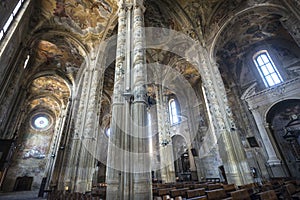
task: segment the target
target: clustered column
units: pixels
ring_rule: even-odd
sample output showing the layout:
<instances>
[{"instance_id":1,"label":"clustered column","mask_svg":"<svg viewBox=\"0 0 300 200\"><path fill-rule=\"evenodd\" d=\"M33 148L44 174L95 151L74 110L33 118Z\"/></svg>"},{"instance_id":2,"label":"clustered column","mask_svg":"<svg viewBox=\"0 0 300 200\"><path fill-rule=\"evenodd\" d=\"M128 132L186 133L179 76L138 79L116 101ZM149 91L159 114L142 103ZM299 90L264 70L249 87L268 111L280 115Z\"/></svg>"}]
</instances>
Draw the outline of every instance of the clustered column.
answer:
<instances>
[{"instance_id":1,"label":"clustered column","mask_svg":"<svg viewBox=\"0 0 300 200\"><path fill-rule=\"evenodd\" d=\"M209 60L208 53L204 51L200 54L201 66L203 66L204 74L207 76L204 80L204 85L207 95L207 99L211 106L210 110L214 126L215 126L215 136L218 141L220 155L222 159L224 165L228 183L245 184L253 181L250 172L250 168L247 163L246 157L240 140L238 132L236 129L232 115L231 110L229 107L224 86L217 64Z\"/></svg>"},{"instance_id":2,"label":"clustered column","mask_svg":"<svg viewBox=\"0 0 300 200\"><path fill-rule=\"evenodd\" d=\"M119 16L117 52L115 79L112 113L111 132L109 143L107 178L107 200L111 199L115 200L120 199L152 199L152 195L150 166L149 141L147 122L146 80L147 74L147 70L145 64L145 49L144 44L145 40L143 12L144 13L143 1L119 1Z\"/></svg>"},{"instance_id":3,"label":"clustered column","mask_svg":"<svg viewBox=\"0 0 300 200\"><path fill-rule=\"evenodd\" d=\"M83 115L77 115L76 121L75 132L72 139L70 154L70 157L68 161L65 178L65 186L70 190L76 192L83 192L90 191L92 187L92 179L94 168L95 163L96 143L96 134L97 118L99 117L95 111L96 110L100 110L99 107L98 100L101 95L99 84L100 78L104 73L97 68L97 61L96 57L92 53L91 58L89 63L88 68L85 74L82 87L83 88L79 104L78 111Z\"/></svg>"}]
</instances>

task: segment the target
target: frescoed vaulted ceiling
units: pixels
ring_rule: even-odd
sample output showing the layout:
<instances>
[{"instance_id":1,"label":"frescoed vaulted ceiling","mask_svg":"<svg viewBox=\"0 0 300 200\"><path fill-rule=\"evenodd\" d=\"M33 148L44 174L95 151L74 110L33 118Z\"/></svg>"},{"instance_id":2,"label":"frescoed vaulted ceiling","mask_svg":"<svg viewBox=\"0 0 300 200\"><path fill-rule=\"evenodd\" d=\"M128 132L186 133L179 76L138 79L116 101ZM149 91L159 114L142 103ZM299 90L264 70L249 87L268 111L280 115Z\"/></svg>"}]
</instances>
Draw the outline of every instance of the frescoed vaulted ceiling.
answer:
<instances>
[{"instance_id":1,"label":"frescoed vaulted ceiling","mask_svg":"<svg viewBox=\"0 0 300 200\"><path fill-rule=\"evenodd\" d=\"M80 33L87 33L88 31L92 32L96 34L104 31L108 21L117 10L117 6L115 0L41 0L41 12L44 18L49 19L54 18L55 22L61 25L68 26L68 28L79 31L80 29Z\"/></svg>"},{"instance_id":2,"label":"frescoed vaulted ceiling","mask_svg":"<svg viewBox=\"0 0 300 200\"><path fill-rule=\"evenodd\" d=\"M252 80L248 80L250 72L241 63L244 55L250 48L262 41L278 38L287 40L291 40L291 38L280 23L281 16L271 9L251 10L246 12L240 17L233 18L234 13L247 7L265 3L265 0L234 0L230 1L220 0L206 0L202 1L196 0L145 0L145 26L150 27L160 27L172 29L190 35L194 40L205 41L204 45L209 51L212 47L216 57L226 85L230 85L231 80L239 81L247 86ZM32 35L38 34L39 38L32 47L31 51L34 52L35 58L32 69L32 73L38 73L44 70L51 70L62 72L73 84L88 54L104 40L113 35L117 35L117 22L118 0L41 0L36 2L35 11L36 15L32 17L31 24ZM201 82L201 76L194 66L179 57L173 56L167 52L147 49L147 62L158 62L165 65L169 65L178 72L194 87L198 87ZM104 90L108 96L112 95L114 76L113 64L110 63L105 75ZM44 85L40 87L42 91L50 80L50 85L62 87L65 95L68 89L51 76L44 76L42 80ZM109 55L115 55L115 52L110 52ZM152 91L151 86L147 91ZM32 108L37 103L33 102ZM221 30L225 23L226 27Z\"/></svg>"},{"instance_id":3,"label":"frescoed vaulted ceiling","mask_svg":"<svg viewBox=\"0 0 300 200\"><path fill-rule=\"evenodd\" d=\"M64 81L62 78L55 76L43 76L33 80L28 89L30 94L28 98L28 110L34 110L41 109L53 112L56 116L58 116L62 108L67 106L68 100L70 97L70 90L68 86Z\"/></svg>"}]
</instances>

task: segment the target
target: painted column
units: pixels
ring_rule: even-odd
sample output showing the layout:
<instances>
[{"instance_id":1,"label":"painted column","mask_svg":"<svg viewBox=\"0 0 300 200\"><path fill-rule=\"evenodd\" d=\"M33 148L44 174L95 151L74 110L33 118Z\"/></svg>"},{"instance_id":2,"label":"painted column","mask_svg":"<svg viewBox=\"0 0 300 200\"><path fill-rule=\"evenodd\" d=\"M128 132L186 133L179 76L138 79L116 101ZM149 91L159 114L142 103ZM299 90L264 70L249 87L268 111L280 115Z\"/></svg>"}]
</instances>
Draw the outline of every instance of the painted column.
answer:
<instances>
[{"instance_id":1,"label":"painted column","mask_svg":"<svg viewBox=\"0 0 300 200\"><path fill-rule=\"evenodd\" d=\"M77 102L79 106L74 108L78 111L73 115L77 117L73 119L74 121L74 132L72 133L72 137L70 142L68 146L66 146L66 150L68 155L67 159L66 170L65 174L64 181L65 186L64 187L71 191L75 191L75 184L77 173L78 165L79 165L78 161L80 156L80 151L82 143L81 144L81 139L83 135L82 130L84 116L83 115L85 106L86 102L86 98L88 94L88 87L91 74L91 70L86 70L82 79L83 79L82 84L82 88L83 88L80 95L81 95Z\"/></svg>"},{"instance_id":2,"label":"painted column","mask_svg":"<svg viewBox=\"0 0 300 200\"><path fill-rule=\"evenodd\" d=\"M149 147L149 140L151 139L148 132L147 107L147 87L146 83L147 79L147 74L145 50L144 14L143 0L139 2L135 1L133 9L133 76L132 80L133 98L134 98L132 106L133 115L133 127L132 131L133 135L132 140L132 151L138 155L133 156L133 187L133 199L139 200L140 199L152 199L152 194L151 165Z\"/></svg>"},{"instance_id":3,"label":"painted column","mask_svg":"<svg viewBox=\"0 0 300 200\"><path fill-rule=\"evenodd\" d=\"M47 177L47 182L46 180L45 188L49 188L51 182L49 181L53 180L57 180L59 178L56 178L57 176L54 171L56 170L55 165L61 164L57 162L61 161L58 158L59 150L63 133L65 129L65 124L68 113L70 111L71 103L70 101L67 106L67 110L65 107L62 107L58 122L55 129L56 130L53 138L52 145L50 151L51 157L50 155L49 160L46 167L45 173L45 177Z\"/></svg>"},{"instance_id":4,"label":"painted column","mask_svg":"<svg viewBox=\"0 0 300 200\"><path fill-rule=\"evenodd\" d=\"M203 51L200 55L201 65L204 69L204 76L206 76L203 82L205 88L207 99L210 105L210 111L215 130L215 136L218 141L219 151L221 157L223 162L228 182L233 183L240 185L248 183L253 182L253 178L251 176L250 171L242 144L240 140L240 137L236 129L233 117L229 106L224 84L222 80L220 72L219 72L217 63L212 62L208 59L209 57L206 51Z\"/></svg>"},{"instance_id":5,"label":"painted column","mask_svg":"<svg viewBox=\"0 0 300 200\"><path fill-rule=\"evenodd\" d=\"M219 102L220 107L223 114L224 118L223 118L226 129L223 130L221 135L222 141L225 145L223 148L220 148L221 151L226 151L229 156L230 160L222 159L225 167L225 170L228 182L235 183L238 185L249 183L254 181L250 173L250 168L248 164L246 156L242 144L240 137L239 131L236 127L233 116L228 100L224 85L217 63L213 62L212 64L214 73L213 72L216 83L215 88Z\"/></svg>"},{"instance_id":6,"label":"painted column","mask_svg":"<svg viewBox=\"0 0 300 200\"><path fill-rule=\"evenodd\" d=\"M145 53L144 40L145 42L143 13L144 13L143 1L119 1L118 36L115 81L113 98L111 136L109 141L107 177L107 199L110 200L152 199L151 176L151 166L149 150L149 140L147 122L147 117L146 84L147 70L145 66Z\"/></svg>"},{"instance_id":7,"label":"painted column","mask_svg":"<svg viewBox=\"0 0 300 200\"><path fill-rule=\"evenodd\" d=\"M106 198L109 200L115 200L122 199L123 193L128 193L128 190L124 191L123 183L121 182L122 170L124 160L122 148L121 144L122 142L122 138L125 133L124 125L125 117L124 115L125 99L122 95L125 91L124 85L125 69L126 34L126 14L128 10L125 4L119 5L118 18L118 34L117 41L116 60L115 75L113 97L112 102L112 117L111 121L109 142L108 147L107 164L106 177L107 189Z\"/></svg>"},{"instance_id":8,"label":"painted column","mask_svg":"<svg viewBox=\"0 0 300 200\"><path fill-rule=\"evenodd\" d=\"M79 165L76 173L75 190L77 192L81 192L90 191L92 187L92 181L93 171L95 166L96 136L96 128L98 120L97 110L101 110L98 106L98 97L102 94L98 89L103 87L99 87L99 81L102 74L99 69L95 69L96 63L95 57L92 62L93 68L91 72L91 78L88 85L89 91L88 96L87 94L88 99L86 100L83 123L81 131L82 131L81 143L81 147L78 153L80 154L79 161Z\"/></svg>"},{"instance_id":9,"label":"painted column","mask_svg":"<svg viewBox=\"0 0 300 200\"><path fill-rule=\"evenodd\" d=\"M91 58L84 76L82 84L81 97L79 102L78 113L81 113L76 116L76 121L75 132L72 139L73 140L71 145L70 158L68 162L68 166L66 172L65 183L69 190L76 192L83 192L90 191L92 187L92 180L95 164L96 142L96 132L98 123L98 114L97 110L100 110L98 100L102 93L100 90L102 89L100 82L103 72L97 68L97 60L93 50L90 55Z\"/></svg>"}]
</instances>

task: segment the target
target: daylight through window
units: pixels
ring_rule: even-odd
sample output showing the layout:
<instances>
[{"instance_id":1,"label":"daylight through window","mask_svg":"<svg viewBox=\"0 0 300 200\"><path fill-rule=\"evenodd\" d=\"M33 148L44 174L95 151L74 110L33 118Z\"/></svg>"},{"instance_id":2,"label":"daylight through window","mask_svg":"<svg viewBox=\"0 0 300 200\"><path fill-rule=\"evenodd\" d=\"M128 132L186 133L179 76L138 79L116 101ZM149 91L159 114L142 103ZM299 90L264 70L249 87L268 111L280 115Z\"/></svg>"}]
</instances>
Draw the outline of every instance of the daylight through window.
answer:
<instances>
[{"instance_id":1,"label":"daylight through window","mask_svg":"<svg viewBox=\"0 0 300 200\"><path fill-rule=\"evenodd\" d=\"M171 125L179 123L178 113L177 110L176 103L174 99L171 99L169 103L169 107L170 117Z\"/></svg>"},{"instance_id":2,"label":"daylight through window","mask_svg":"<svg viewBox=\"0 0 300 200\"><path fill-rule=\"evenodd\" d=\"M261 51L257 54L253 58L256 65L263 80L266 87L270 87L280 83L284 81L283 80L268 53L266 50L262 50L264 51Z\"/></svg>"}]
</instances>

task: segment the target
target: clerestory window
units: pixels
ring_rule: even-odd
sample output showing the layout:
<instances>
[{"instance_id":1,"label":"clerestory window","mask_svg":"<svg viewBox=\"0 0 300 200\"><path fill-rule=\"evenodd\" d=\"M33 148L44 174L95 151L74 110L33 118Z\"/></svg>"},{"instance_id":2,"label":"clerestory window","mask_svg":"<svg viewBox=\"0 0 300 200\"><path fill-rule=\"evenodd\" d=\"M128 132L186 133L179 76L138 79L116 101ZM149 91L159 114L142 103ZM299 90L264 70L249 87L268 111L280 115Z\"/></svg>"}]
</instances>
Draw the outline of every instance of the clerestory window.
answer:
<instances>
[{"instance_id":1,"label":"clerestory window","mask_svg":"<svg viewBox=\"0 0 300 200\"><path fill-rule=\"evenodd\" d=\"M263 50L254 55L253 60L261 76L266 87L270 87L280 83L284 81L283 80L269 54L267 51L268 50Z\"/></svg>"}]
</instances>

